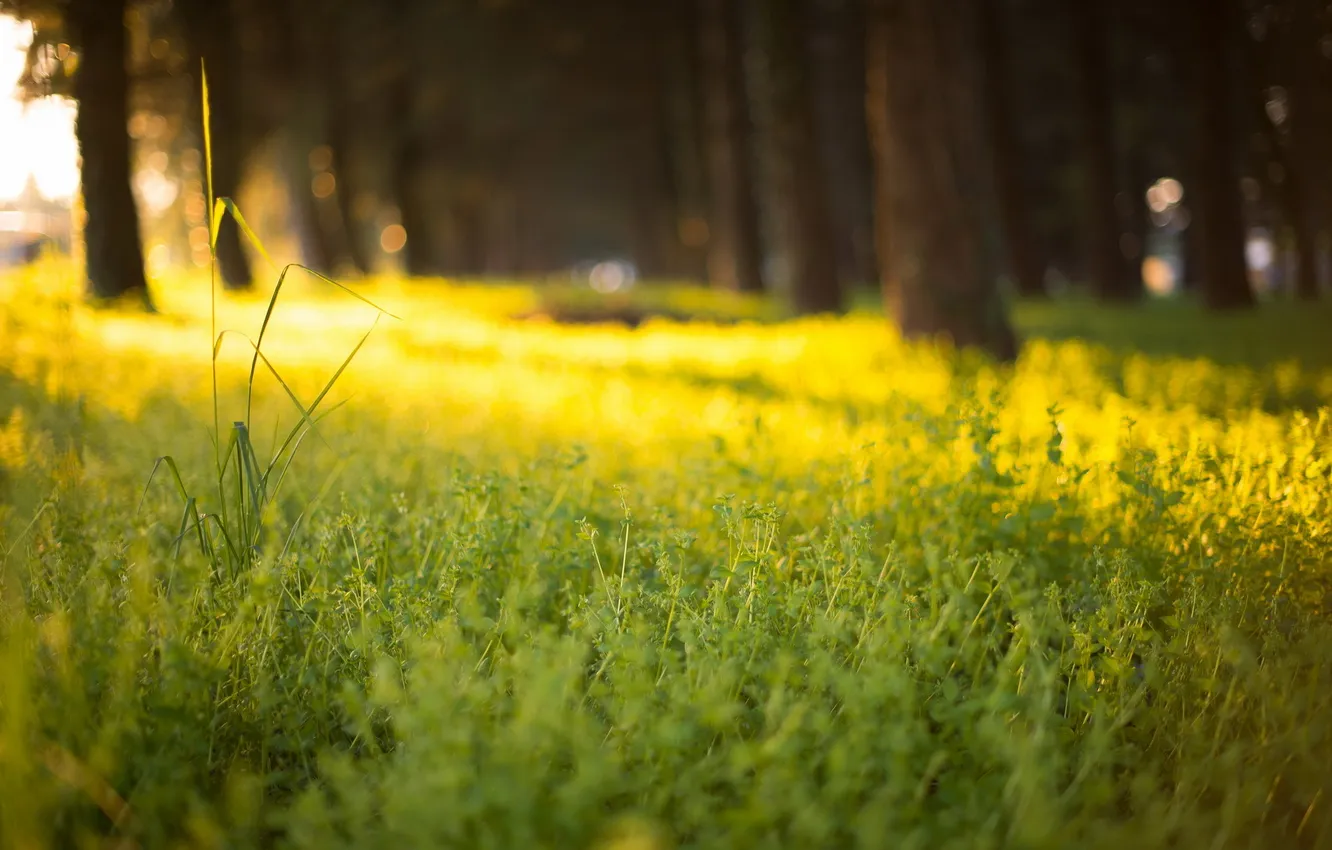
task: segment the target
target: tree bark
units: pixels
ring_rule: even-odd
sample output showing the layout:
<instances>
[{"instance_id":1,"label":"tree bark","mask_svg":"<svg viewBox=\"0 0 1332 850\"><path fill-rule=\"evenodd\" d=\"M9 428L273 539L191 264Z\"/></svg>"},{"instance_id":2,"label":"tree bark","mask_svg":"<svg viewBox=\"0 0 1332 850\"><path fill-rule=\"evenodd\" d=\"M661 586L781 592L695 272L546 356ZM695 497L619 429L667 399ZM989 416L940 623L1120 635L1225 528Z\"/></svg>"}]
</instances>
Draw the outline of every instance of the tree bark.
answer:
<instances>
[{"instance_id":1,"label":"tree bark","mask_svg":"<svg viewBox=\"0 0 1332 850\"><path fill-rule=\"evenodd\" d=\"M421 177L426 160L421 117L414 88L414 75L405 51L396 58L392 79L392 94L397 124L396 148L393 159L392 187L401 223L408 238L403 251L402 269L411 277L426 277L438 274L439 268L429 233L429 214L422 196ZM402 8L397 23L402 44L410 44L412 33L410 11Z\"/></svg>"},{"instance_id":2,"label":"tree bark","mask_svg":"<svg viewBox=\"0 0 1332 850\"><path fill-rule=\"evenodd\" d=\"M980 3L980 29L985 69L985 95L995 188L1008 270L1020 294L1029 297L1042 297L1046 295L1041 264L1033 237L1028 206L1028 193L1023 184L1022 154L1014 121L1015 106L1011 91L1007 35L1004 31L1002 0L988 0Z\"/></svg>"},{"instance_id":3,"label":"tree bark","mask_svg":"<svg viewBox=\"0 0 1332 850\"><path fill-rule=\"evenodd\" d=\"M711 217L707 267L710 283L721 288L753 292L763 290L757 211L752 177L751 134L743 76L740 16L736 0L700 0L700 54L704 114L705 158L708 172Z\"/></svg>"},{"instance_id":4,"label":"tree bark","mask_svg":"<svg viewBox=\"0 0 1332 850\"><path fill-rule=\"evenodd\" d=\"M328 277L337 273L336 264L331 235L325 225L318 201L313 194L310 179L300 179L309 174L306 157L300 155L302 151L298 148L286 151L294 174L288 177L288 193L292 206L292 221L299 241L303 265ZM291 140L284 140L286 147L291 145Z\"/></svg>"},{"instance_id":5,"label":"tree bark","mask_svg":"<svg viewBox=\"0 0 1332 850\"><path fill-rule=\"evenodd\" d=\"M348 235L334 197L317 197L314 193L314 181L324 168L316 169L311 155L325 145L334 154L327 167L331 174L336 175L336 156L329 134L333 106L325 89L328 85L324 54L326 35L310 22L316 10L311 6L317 0L283 0L276 8L282 41L289 46L294 83L288 88L293 96L287 107L283 140L285 177L288 181L296 224L301 233L304 262L319 272L329 275L339 274L352 265Z\"/></svg>"},{"instance_id":6,"label":"tree bark","mask_svg":"<svg viewBox=\"0 0 1332 850\"><path fill-rule=\"evenodd\" d=\"M309 141L321 142L328 147L330 158L328 170L334 178L332 195L316 200L321 222L328 237L333 267L363 276L368 273L370 265L353 213L353 180L348 166L351 120L346 99L348 74L340 44L337 20L330 20L319 0L287 0L291 5L291 17L303 24L297 27L304 76L307 81L311 127ZM315 176L308 166L307 150L307 182Z\"/></svg>"},{"instance_id":7,"label":"tree bark","mask_svg":"<svg viewBox=\"0 0 1332 850\"><path fill-rule=\"evenodd\" d=\"M843 292L838 272L828 188L819 147L813 90L811 81L808 0L769 0L772 45L772 67L777 166L789 191L786 197L789 212L791 269L793 274L791 294L793 308L799 314L836 313L843 309Z\"/></svg>"},{"instance_id":8,"label":"tree bark","mask_svg":"<svg viewBox=\"0 0 1332 850\"><path fill-rule=\"evenodd\" d=\"M129 118L129 78L127 70L126 0L72 0L68 8L69 23L81 50L81 62L73 86L78 105L76 135L82 159L81 176L85 215L84 232L86 273L90 296L100 299L138 298L152 310L145 275L138 214L131 186L131 150L127 127Z\"/></svg>"},{"instance_id":9,"label":"tree bark","mask_svg":"<svg viewBox=\"0 0 1332 850\"><path fill-rule=\"evenodd\" d=\"M1282 171L1282 182L1278 189L1284 219L1290 228L1296 263L1293 295L1301 300L1316 300L1318 296L1317 238L1311 215L1309 192L1310 184L1306 168L1311 162L1306 152L1301 150L1300 129L1298 125L1292 134L1294 138L1288 149L1286 140L1273 131L1271 142L1274 162Z\"/></svg>"},{"instance_id":10,"label":"tree bark","mask_svg":"<svg viewBox=\"0 0 1332 850\"><path fill-rule=\"evenodd\" d=\"M1245 250L1245 226L1234 152L1235 134L1231 119L1230 96L1234 82L1229 55L1239 24L1232 0L1189 0L1196 56L1194 76L1199 113L1194 139L1197 182L1194 192L1201 288L1206 306L1215 309L1247 308L1255 304L1248 278Z\"/></svg>"},{"instance_id":11,"label":"tree bark","mask_svg":"<svg viewBox=\"0 0 1332 850\"><path fill-rule=\"evenodd\" d=\"M1289 94L1291 101L1291 150L1288 159L1295 172L1288 170L1286 177L1287 187L1294 195L1290 198L1292 226L1296 233L1298 264L1295 295L1303 301L1317 300L1320 294L1320 226L1328 223L1322 218L1332 211L1324 208L1329 177L1327 158L1332 142L1332 104L1328 104L1328 86L1332 79L1331 63L1320 52L1325 26L1317 7L1324 4L1306 2L1299 5L1288 47L1292 67Z\"/></svg>"},{"instance_id":12,"label":"tree bark","mask_svg":"<svg viewBox=\"0 0 1332 850\"><path fill-rule=\"evenodd\" d=\"M980 226L974 214L977 190L982 181L976 122L979 76L970 61L976 52L976 0L871 0L869 11L867 70L868 102L876 176L877 224L886 305L907 338L947 336L955 346L982 348L1002 360L1016 357L1017 344L996 284L980 272Z\"/></svg>"},{"instance_id":13,"label":"tree bark","mask_svg":"<svg viewBox=\"0 0 1332 850\"><path fill-rule=\"evenodd\" d=\"M210 104L211 174L214 197L235 199L243 179L244 163L248 149L240 77L241 70L240 47L234 23L235 15L226 0L177 0L176 7L193 54L193 67L197 73L200 59L207 77ZM252 266L243 245L239 226L230 214L224 214L217 232L216 257L224 288L231 290L245 290L253 287ZM194 96L198 99L203 94L196 81Z\"/></svg>"},{"instance_id":14,"label":"tree bark","mask_svg":"<svg viewBox=\"0 0 1332 850\"><path fill-rule=\"evenodd\" d=\"M631 243L639 277L662 279L688 274L683 266L676 225L683 217L681 198L673 173L671 103L670 54L656 42L678 20L670 10L658 9L645 19L641 42L643 49L660 51L655 58L630 71L626 83L627 102L623 106L634 122L617 153L627 173L624 183L633 192L627 203L633 219Z\"/></svg>"},{"instance_id":15,"label":"tree bark","mask_svg":"<svg viewBox=\"0 0 1332 850\"><path fill-rule=\"evenodd\" d=\"M865 117L864 15L862 0L811 0L813 6L811 83L825 176L827 180L839 275L847 289L875 281L875 253L873 247L872 176Z\"/></svg>"},{"instance_id":16,"label":"tree bark","mask_svg":"<svg viewBox=\"0 0 1332 850\"><path fill-rule=\"evenodd\" d=\"M1130 286L1120 242L1122 234L1116 207L1115 109L1109 46L1109 22L1101 1L1072 3L1074 9L1077 51L1080 58L1082 75L1080 141L1085 178L1083 197L1085 245L1088 257L1087 267L1095 290L1102 299L1122 301L1137 298L1142 288Z\"/></svg>"}]
</instances>

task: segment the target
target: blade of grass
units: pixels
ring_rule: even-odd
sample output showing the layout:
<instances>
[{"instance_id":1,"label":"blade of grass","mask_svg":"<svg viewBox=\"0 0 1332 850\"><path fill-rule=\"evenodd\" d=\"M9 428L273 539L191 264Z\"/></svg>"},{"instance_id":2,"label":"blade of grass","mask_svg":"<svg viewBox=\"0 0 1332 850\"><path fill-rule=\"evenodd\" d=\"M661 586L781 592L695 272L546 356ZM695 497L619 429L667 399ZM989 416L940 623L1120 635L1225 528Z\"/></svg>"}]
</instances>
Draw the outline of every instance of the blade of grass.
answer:
<instances>
[{"instance_id":1,"label":"blade of grass","mask_svg":"<svg viewBox=\"0 0 1332 850\"><path fill-rule=\"evenodd\" d=\"M150 487L159 469L165 464L171 473L180 495L187 502L191 499L175 461L171 456L163 456L156 459L149 476L139 503L136 509L136 514L141 510Z\"/></svg>"},{"instance_id":2,"label":"blade of grass","mask_svg":"<svg viewBox=\"0 0 1332 850\"><path fill-rule=\"evenodd\" d=\"M211 113L205 61L200 59L200 70L202 121L207 199L206 209L209 213L210 287L210 337L215 340L211 371L213 411L213 426L215 465L220 477L222 468L219 440L220 430L220 418L216 350L220 343L217 332L216 307L217 274L216 241L220 219L214 207L215 203L211 135Z\"/></svg>"},{"instance_id":3,"label":"blade of grass","mask_svg":"<svg viewBox=\"0 0 1332 850\"><path fill-rule=\"evenodd\" d=\"M287 473L305 436L312 433L312 429L302 428L299 435L279 473L278 478L272 489L272 495L276 496ZM274 457L265 473L265 480L271 475L274 467L283 456L288 444L284 443L282 449ZM315 418L316 423L321 422L346 403L348 399L344 399ZM318 432L314 432L318 437Z\"/></svg>"},{"instance_id":4,"label":"blade of grass","mask_svg":"<svg viewBox=\"0 0 1332 850\"><path fill-rule=\"evenodd\" d=\"M256 342L256 354L251 363L249 391L247 396L246 421L250 423L253 383L254 376L257 368L258 351L261 347L276 306L277 300L289 274L292 269L301 269L317 279L327 283L351 295L381 313L395 319L400 318L342 284L303 265L292 263L283 267L268 302ZM258 250L264 250L256 237L247 230Z\"/></svg>"},{"instance_id":5,"label":"blade of grass","mask_svg":"<svg viewBox=\"0 0 1332 850\"><path fill-rule=\"evenodd\" d=\"M230 213L243 234L254 246L264 261L275 271L279 268L255 233L250 227L231 198L224 197L218 199L217 203L224 206L226 212Z\"/></svg>"}]
</instances>

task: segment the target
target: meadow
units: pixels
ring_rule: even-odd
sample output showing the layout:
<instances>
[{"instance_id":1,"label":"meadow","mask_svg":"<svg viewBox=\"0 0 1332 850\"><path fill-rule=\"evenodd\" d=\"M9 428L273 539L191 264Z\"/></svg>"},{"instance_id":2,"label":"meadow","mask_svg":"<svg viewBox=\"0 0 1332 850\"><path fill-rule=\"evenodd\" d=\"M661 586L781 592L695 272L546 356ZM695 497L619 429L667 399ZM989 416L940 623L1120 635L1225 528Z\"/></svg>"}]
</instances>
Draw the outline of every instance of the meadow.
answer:
<instances>
[{"instance_id":1,"label":"meadow","mask_svg":"<svg viewBox=\"0 0 1332 850\"><path fill-rule=\"evenodd\" d=\"M649 320L635 328L526 319L548 307L534 289L375 280L355 289L387 312L297 274L271 314L258 361L240 333L223 335L213 382L213 324L206 280L162 286L159 317L91 310L72 297L67 272L52 264L3 278L0 376L0 847L282 848L1332 848L1332 346L1332 311L1271 306L1253 315L1210 317L1179 304L1106 310L1076 304L1018 305L1026 348L1013 366L902 339L871 309L836 319L781 320L766 303L680 289L651 296L701 320ZM218 300L216 326L258 338L268 293Z\"/></svg>"}]
</instances>

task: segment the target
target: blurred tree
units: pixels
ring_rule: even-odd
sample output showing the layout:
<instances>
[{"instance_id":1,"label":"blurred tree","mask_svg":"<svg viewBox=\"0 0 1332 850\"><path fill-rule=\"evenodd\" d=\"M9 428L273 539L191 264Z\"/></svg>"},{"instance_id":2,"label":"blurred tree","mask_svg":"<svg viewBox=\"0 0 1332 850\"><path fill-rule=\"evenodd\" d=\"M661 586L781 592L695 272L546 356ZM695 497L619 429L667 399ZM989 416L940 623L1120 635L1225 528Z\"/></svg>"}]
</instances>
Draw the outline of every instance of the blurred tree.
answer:
<instances>
[{"instance_id":1,"label":"blurred tree","mask_svg":"<svg viewBox=\"0 0 1332 850\"><path fill-rule=\"evenodd\" d=\"M985 98L988 122L988 134L1002 238L1007 268L1019 293L1028 297L1045 295L1043 274L1030 224L1028 192L1023 184L1023 155L1015 127L1017 118L1011 90L1009 47L1010 36L1005 29L1005 13L1009 5L999 0L980 3L980 24L981 46L985 64Z\"/></svg>"},{"instance_id":2,"label":"blurred tree","mask_svg":"<svg viewBox=\"0 0 1332 850\"><path fill-rule=\"evenodd\" d=\"M878 244L886 305L906 337L945 335L958 347L979 347L1005 360L1016 356L1017 344L997 285L980 272L981 228L975 212L978 188L983 182L977 128L979 69L972 63L978 49L977 0L872 0L869 12L867 74L869 115L876 169Z\"/></svg>"},{"instance_id":3,"label":"blurred tree","mask_svg":"<svg viewBox=\"0 0 1332 850\"><path fill-rule=\"evenodd\" d=\"M751 127L744 81L743 53L745 48L738 0L699 0L699 53L702 85L704 146L710 204L708 255L708 277L713 285L743 291L761 291L763 286L757 212L752 173Z\"/></svg>"},{"instance_id":4,"label":"blurred tree","mask_svg":"<svg viewBox=\"0 0 1332 850\"><path fill-rule=\"evenodd\" d=\"M1278 195L1296 256L1295 296L1308 301L1319 296L1319 229L1326 226L1329 171L1327 153L1332 147L1332 48L1326 6L1309 0L1287 0L1283 2L1260 4L1246 12L1251 73L1244 92L1267 139L1261 151Z\"/></svg>"},{"instance_id":5,"label":"blurred tree","mask_svg":"<svg viewBox=\"0 0 1332 850\"><path fill-rule=\"evenodd\" d=\"M99 298L138 297L151 308L145 276L137 207L131 187L131 149L127 129L129 118L129 78L127 70L126 0L70 0L65 10L69 32L81 55L74 77L74 94L79 106L75 130L81 156L81 188L85 213L84 230L86 272L91 294Z\"/></svg>"},{"instance_id":6,"label":"blurred tree","mask_svg":"<svg viewBox=\"0 0 1332 850\"><path fill-rule=\"evenodd\" d=\"M138 211L131 187L131 146L128 134L130 86L126 17L130 7L128 0L0 0L0 11L33 22L36 34L24 78L30 94L69 93L79 104L75 130L81 156L81 189L84 213L85 272L90 296L100 299L135 298L152 310L144 270ZM32 61L44 55L44 47L67 36L75 52L51 67L39 67Z\"/></svg>"},{"instance_id":7,"label":"blurred tree","mask_svg":"<svg viewBox=\"0 0 1332 850\"><path fill-rule=\"evenodd\" d=\"M662 5L670 13L669 24L660 38L654 40L661 52L667 131L668 158L673 196L677 205L675 228L681 251L681 273L693 279L705 279L709 233L706 184L701 125L699 42L697 36L697 4L686 2Z\"/></svg>"},{"instance_id":8,"label":"blurred tree","mask_svg":"<svg viewBox=\"0 0 1332 850\"><path fill-rule=\"evenodd\" d=\"M866 129L865 98L864 0L812 0L810 31L812 43L810 73L823 169L827 186L839 278L846 284L865 285L876 279L873 239L872 172Z\"/></svg>"},{"instance_id":9,"label":"blurred tree","mask_svg":"<svg viewBox=\"0 0 1332 850\"><path fill-rule=\"evenodd\" d=\"M843 295L834 245L832 212L829 197L829 184L823 167L814 98L811 46L808 41L811 29L810 0L770 0L762 5L768 95L771 101L771 122L769 147L777 190L768 196L777 202L784 218L791 277L790 297L797 314L839 312L842 308Z\"/></svg>"},{"instance_id":10,"label":"blurred tree","mask_svg":"<svg viewBox=\"0 0 1332 850\"><path fill-rule=\"evenodd\" d=\"M385 7L385 14L391 16L392 41L384 46L390 57L388 96L396 124L397 140L393 153L393 191L401 224L407 234L402 267L407 274L418 277L437 275L442 267L435 254L435 242L429 236L429 219L432 213L424 187L426 169L429 163L429 111L433 80L425 79L416 57L417 29L420 25L421 3L402 3L392 7Z\"/></svg>"},{"instance_id":11,"label":"blurred tree","mask_svg":"<svg viewBox=\"0 0 1332 850\"><path fill-rule=\"evenodd\" d=\"M1078 103L1079 94L1078 75L1067 72L1079 62L1068 30L1069 14L1065 0L1007 0L1010 21L1006 30L1015 136L1023 153L1021 185L1028 198L1028 215L1043 285L1057 295L1070 279L1085 277L1079 216L1069 214L1078 208L1080 177Z\"/></svg>"},{"instance_id":12,"label":"blurred tree","mask_svg":"<svg viewBox=\"0 0 1332 850\"><path fill-rule=\"evenodd\" d=\"M257 56L252 43L244 64L261 72L250 88L263 88L275 102L262 117L247 109L251 136L272 136L279 173L286 184L290 226L297 238L303 262L320 273L365 273L367 266L350 239L339 203L345 193L340 162L342 124L347 120L340 108L342 59L330 31L333 25L328 4L309 0L282 0L247 10L247 30L259 29L267 35L264 52ZM256 133L256 124L264 129Z\"/></svg>"},{"instance_id":13,"label":"blurred tree","mask_svg":"<svg viewBox=\"0 0 1332 850\"><path fill-rule=\"evenodd\" d=\"M336 222L336 232L341 236L342 266L357 274L366 275L372 267L353 210L357 182L349 165L353 140L351 129L356 117L347 100L351 77L355 75L342 48L339 9L335 7L334 14L320 13L326 5L315 0L293 0L298 10L296 17L311 36L306 48L305 72L317 83L305 91L315 111L314 138L323 141L317 148L321 175L326 173L324 201L320 206L323 222Z\"/></svg>"},{"instance_id":14,"label":"blurred tree","mask_svg":"<svg viewBox=\"0 0 1332 850\"><path fill-rule=\"evenodd\" d=\"M172 8L179 17L192 54L191 65L197 75L201 67L207 75L210 117L211 177L214 197L236 199L244 174L248 131L243 103L241 50L236 24L237 10L229 0L174 0ZM253 287L252 268L242 241L240 228L232 216L226 213L218 226L215 249L218 269L224 288L244 291ZM194 123L201 125L203 113L201 100L202 86L197 78L193 87Z\"/></svg>"},{"instance_id":15,"label":"blurred tree","mask_svg":"<svg viewBox=\"0 0 1332 850\"><path fill-rule=\"evenodd\" d=\"M1135 276L1127 269L1121 245L1122 230L1117 212L1115 91L1112 76L1110 41L1113 31L1104 1L1072 3L1069 7L1074 16L1075 43L1081 69L1080 142L1084 175L1083 194L1083 227L1091 285L1102 298L1121 301L1141 295L1141 286L1135 284Z\"/></svg>"},{"instance_id":16,"label":"blurred tree","mask_svg":"<svg viewBox=\"0 0 1332 850\"><path fill-rule=\"evenodd\" d=\"M1193 150L1197 177L1194 192L1201 288L1205 304L1215 309L1252 307L1255 299L1248 279L1246 255L1246 234L1239 180L1236 170L1235 125L1232 114L1235 79L1231 59L1237 40L1244 37L1236 0L1185 0L1187 13L1180 18L1188 23L1194 55L1193 78L1199 111L1194 130Z\"/></svg>"}]
</instances>

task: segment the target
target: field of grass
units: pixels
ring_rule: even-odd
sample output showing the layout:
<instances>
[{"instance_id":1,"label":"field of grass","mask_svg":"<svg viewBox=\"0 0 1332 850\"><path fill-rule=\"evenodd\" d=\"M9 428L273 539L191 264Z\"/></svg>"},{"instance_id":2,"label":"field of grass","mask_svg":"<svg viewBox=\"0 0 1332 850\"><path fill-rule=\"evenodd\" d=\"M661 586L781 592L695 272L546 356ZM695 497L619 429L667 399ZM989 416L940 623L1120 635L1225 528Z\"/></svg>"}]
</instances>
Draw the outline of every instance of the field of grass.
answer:
<instances>
[{"instance_id":1,"label":"field of grass","mask_svg":"<svg viewBox=\"0 0 1332 850\"><path fill-rule=\"evenodd\" d=\"M1279 310L1217 320L1180 307L1097 313L1075 306L1022 306L1027 348L1013 367L901 341L879 315L774 323L763 305L677 291L665 301L739 323L649 321L636 329L510 318L541 311L533 291L378 282L361 292L399 318L383 317L323 401L296 453L283 443L306 426L288 391L309 407L377 318L373 307L297 280L279 303L262 345L282 384L259 362L249 403L250 348L239 334L222 338L214 412L208 291L196 281L162 293L160 317L96 313L62 298L53 266L4 279L0 296L0 847L289 848L1332 848L1332 312ZM264 301L219 301L217 327L258 334Z\"/></svg>"}]
</instances>

